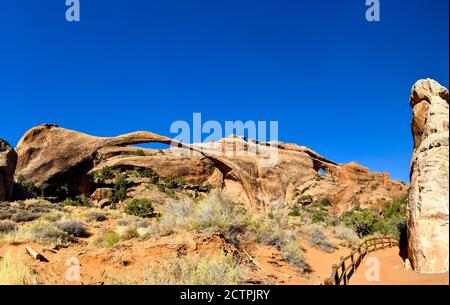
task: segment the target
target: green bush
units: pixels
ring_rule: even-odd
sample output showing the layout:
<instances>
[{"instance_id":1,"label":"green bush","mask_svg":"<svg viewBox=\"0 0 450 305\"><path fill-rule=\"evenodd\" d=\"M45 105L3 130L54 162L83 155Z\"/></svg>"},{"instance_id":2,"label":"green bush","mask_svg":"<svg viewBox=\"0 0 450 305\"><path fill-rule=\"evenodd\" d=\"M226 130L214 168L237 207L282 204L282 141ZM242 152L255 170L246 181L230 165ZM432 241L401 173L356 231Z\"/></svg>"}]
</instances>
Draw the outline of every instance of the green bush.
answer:
<instances>
[{"instance_id":1,"label":"green bush","mask_svg":"<svg viewBox=\"0 0 450 305\"><path fill-rule=\"evenodd\" d=\"M348 227L350 227L361 237L373 234L380 231L383 226L383 220L381 216L378 212L372 210L366 209L356 210L348 211L342 214L341 217L342 222Z\"/></svg>"},{"instance_id":2,"label":"green bush","mask_svg":"<svg viewBox=\"0 0 450 305\"><path fill-rule=\"evenodd\" d=\"M142 199L134 199L128 202L124 208L124 212L130 215L132 215L140 217L150 217L153 215L154 209L150 200L144 198Z\"/></svg>"},{"instance_id":3,"label":"green bush","mask_svg":"<svg viewBox=\"0 0 450 305\"><path fill-rule=\"evenodd\" d=\"M299 201L308 201L312 202L313 201L313 197L310 195L302 195L299 199Z\"/></svg>"},{"instance_id":4,"label":"green bush","mask_svg":"<svg viewBox=\"0 0 450 305\"><path fill-rule=\"evenodd\" d=\"M126 199L129 185L129 183L127 179L125 174L121 174L116 177L114 184L113 190L110 196L110 200L114 203L120 202Z\"/></svg>"},{"instance_id":5,"label":"green bush","mask_svg":"<svg viewBox=\"0 0 450 305\"><path fill-rule=\"evenodd\" d=\"M340 218L343 223L348 227L350 227L357 232L360 237L362 237L378 233L385 235L391 235L399 237L402 230L404 230L406 226L407 216L407 197L396 199L385 203L384 212L381 214L375 211L367 209L356 209L343 213Z\"/></svg>"},{"instance_id":6,"label":"green bush","mask_svg":"<svg viewBox=\"0 0 450 305\"><path fill-rule=\"evenodd\" d=\"M92 205L90 198L89 198L84 195L79 195L74 198L67 198L60 204L63 206L75 206L88 207Z\"/></svg>"},{"instance_id":7,"label":"green bush","mask_svg":"<svg viewBox=\"0 0 450 305\"><path fill-rule=\"evenodd\" d=\"M113 231L108 231L110 232L107 232L102 236L98 238L94 241L94 245L101 247L113 247L117 245L120 241L120 237L117 233Z\"/></svg>"},{"instance_id":8,"label":"green bush","mask_svg":"<svg viewBox=\"0 0 450 305\"><path fill-rule=\"evenodd\" d=\"M311 223L323 223L329 226L335 225L337 220L325 210L321 204L314 203L313 205L302 207L302 209Z\"/></svg>"},{"instance_id":9,"label":"green bush","mask_svg":"<svg viewBox=\"0 0 450 305\"><path fill-rule=\"evenodd\" d=\"M385 235L393 235L399 237L402 231L406 229L407 217L407 197L395 199L386 203L384 209L383 218L384 216L384 224L382 233Z\"/></svg>"},{"instance_id":10,"label":"green bush","mask_svg":"<svg viewBox=\"0 0 450 305\"><path fill-rule=\"evenodd\" d=\"M113 178L114 174L114 169L111 167L105 166L107 167L102 168L100 171L99 175L99 179L103 181L108 180Z\"/></svg>"},{"instance_id":11,"label":"green bush","mask_svg":"<svg viewBox=\"0 0 450 305\"><path fill-rule=\"evenodd\" d=\"M133 150L132 155L139 156L145 156L145 152L141 149L139 149L134 151Z\"/></svg>"},{"instance_id":12,"label":"green bush","mask_svg":"<svg viewBox=\"0 0 450 305\"><path fill-rule=\"evenodd\" d=\"M295 206L291 208L290 211L288 215L293 217L297 217L302 215L301 213L301 209L299 207Z\"/></svg>"}]
</instances>

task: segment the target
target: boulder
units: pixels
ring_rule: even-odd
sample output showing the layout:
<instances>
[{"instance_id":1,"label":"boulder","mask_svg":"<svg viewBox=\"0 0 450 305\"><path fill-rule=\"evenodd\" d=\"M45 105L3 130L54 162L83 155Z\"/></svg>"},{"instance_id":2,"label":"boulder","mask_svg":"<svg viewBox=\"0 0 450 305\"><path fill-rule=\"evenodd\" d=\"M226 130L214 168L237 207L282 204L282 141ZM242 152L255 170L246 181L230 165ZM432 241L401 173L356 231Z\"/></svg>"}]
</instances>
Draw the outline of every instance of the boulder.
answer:
<instances>
[{"instance_id":1,"label":"boulder","mask_svg":"<svg viewBox=\"0 0 450 305\"><path fill-rule=\"evenodd\" d=\"M111 206L112 204L112 202L108 199L103 199L101 200L96 203L94 203L97 207L102 209L108 206Z\"/></svg>"},{"instance_id":2,"label":"boulder","mask_svg":"<svg viewBox=\"0 0 450 305\"><path fill-rule=\"evenodd\" d=\"M437 273L449 271L449 138L449 91L434 80L427 79L416 82L411 91L410 102L412 109L412 120L411 125L414 142L414 149L410 165L411 190L409 195L408 216L408 256L414 270L421 273Z\"/></svg>"},{"instance_id":3,"label":"boulder","mask_svg":"<svg viewBox=\"0 0 450 305\"><path fill-rule=\"evenodd\" d=\"M7 201L11 200L13 195L14 179L14 174L16 166L17 160L17 153L7 142L0 138L0 201Z\"/></svg>"},{"instance_id":4,"label":"boulder","mask_svg":"<svg viewBox=\"0 0 450 305\"><path fill-rule=\"evenodd\" d=\"M94 202L100 202L100 201L105 199L109 199L112 193L113 193L113 189L112 188L108 188L104 187L106 188L98 188L95 190L91 196L91 198L93 201Z\"/></svg>"}]
</instances>

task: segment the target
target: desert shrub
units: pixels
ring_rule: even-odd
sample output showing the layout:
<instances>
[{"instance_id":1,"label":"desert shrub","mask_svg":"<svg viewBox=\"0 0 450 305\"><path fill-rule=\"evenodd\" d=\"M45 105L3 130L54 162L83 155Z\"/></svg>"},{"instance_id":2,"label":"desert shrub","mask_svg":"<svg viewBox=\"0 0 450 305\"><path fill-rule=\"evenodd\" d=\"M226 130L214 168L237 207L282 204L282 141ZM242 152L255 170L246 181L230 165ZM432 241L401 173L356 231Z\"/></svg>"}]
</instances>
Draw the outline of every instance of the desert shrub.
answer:
<instances>
[{"instance_id":1,"label":"desert shrub","mask_svg":"<svg viewBox=\"0 0 450 305\"><path fill-rule=\"evenodd\" d=\"M118 233L120 236L121 240L128 240L139 237L140 236L138 232L136 227L132 226L127 226L129 227L123 227L120 229L119 227Z\"/></svg>"},{"instance_id":2,"label":"desert shrub","mask_svg":"<svg viewBox=\"0 0 450 305\"><path fill-rule=\"evenodd\" d=\"M143 198L141 199L134 199L128 202L124 208L124 212L127 214L136 216L141 217L149 217L153 216L154 209L150 200Z\"/></svg>"},{"instance_id":3,"label":"desert shrub","mask_svg":"<svg viewBox=\"0 0 450 305\"><path fill-rule=\"evenodd\" d=\"M29 222L34 220L40 217L41 214L37 213L30 212L21 210L22 211L19 211L11 217L11 220L18 223L23 222Z\"/></svg>"},{"instance_id":4,"label":"desert shrub","mask_svg":"<svg viewBox=\"0 0 450 305\"><path fill-rule=\"evenodd\" d=\"M345 241L349 243L350 246L355 247L356 247L362 242L357 233L352 229L348 227L347 227L343 224L339 224L339 225L333 228L333 231L336 236L340 239Z\"/></svg>"},{"instance_id":5,"label":"desert shrub","mask_svg":"<svg viewBox=\"0 0 450 305\"><path fill-rule=\"evenodd\" d=\"M180 227L187 226L191 220L194 212L194 204L192 200L188 199L183 199L179 200L175 200L165 204L162 211L162 215L159 221L161 225L165 226L176 227Z\"/></svg>"},{"instance_id":6,"label":"desert shrub","mask_svg":"<svg viewBox=\"0 0 450 305\"><path fill-rule=\"evenodd\" d=\"M269 217L262 215L254 215L250 221L248 222L250 238L262 244L275 246L280 252L283 258L290 264L298 269L302 273L306 273L311 271L311 269L305 260L303 253L297 240L297 233L289 228L287 215L282 211L276 211Z\"/></svg>"},{"instance_id":7,"label":"desert shrub","mask_svg":"<svg viewBox=\"0 0 450 305\"><path fill-rule=\"evenodd\" d=\"M235 204L229 200L226 195L219 192L212 192L196 205L192 215L192 219L190 225L193 229L201 231L206 231L220 233L231 242L236 242L237 234L241 232L246 223L245 214L245 210L237 204Z\"/></svg>"},{"instance_id":8,"label":"desert shrub","mask_svg":"<svg viewBox=\"0 0 450 305\"><path fill-rule=\"evenodd\" d=\"M128 218L122 218L117 221L117 224L120 226L125 226L123 227L131 226L137 228L145 228L149 226L150 224L149 222L143 219L130 217L126 217Z\"/></svg>"},{"instance_id":9,"label":"desert shrub","mask_svg":"<svg viewBox=\"0 0 450 305\"><path fill-rule=\"evenodd\" d=\"M46 206L30 206L25 209L31 212L39 214L47 213L51 211L51 208Z\"/></svg>"},{"instance_id":10,"label":"desert shrub","mask_svg":"<svg viewBox=\"0 0 450 305\"><path fill-rule=\"evenodd\" d=\"M29 265L7 252L0 260L0 285L28 285L35 284L36 282L35 274Z\"/></svg>"},{"instance_id":11,"label":"desert shrub","mask_svg":"<svg viewBox=\"0 0 450 305\"><path fill-rule=\"evenodd\" d=\"M57 228L63 231L72 236L79 237L86 237L90 236L85 226L82 222L75 220L66 220L68 221L58 222L56 225Z\"/></svg>"},{"instance_id":12,"label":"desert shrub","mask_svg":"<svg viewBox=\"0 0 450 305\"><path fill-rule=\"evenodd\" d=\"M28 232L28 236L30 240L45 245L49 244L58 243L64 244L70 241L70 237L63 231L58 228L52 224L46 223L36 223L30 228Z\"/></svg>"},{"instance_id":13,"label":"desert shrub","mask_svg":"<svg viewBox=\"0 0 450 305\"><path fill-rule=\"evenodd\" d=\"M13 215L13 213L8 210L9 211L2 210L4 211L0 211L0 220L7 220L11 219L11 218Z\"/></svg>"},{"instance_id":14,"label":"desert shrub","mask_svg":"<svg viewBox=\"0 0 450 305\"><path fill-rule=\"evenodd\" d=\"M101 222L107 220L107 213L99 211L91 211L87 213L87 217L89 221L94 222Z\"/></svg>"},{"instance_id":15,"label":"desert shrub","mask_svg":"<svg viewBox=\"0 0 450 305\"><path fill-rule=\"evenodd\" d=\"M231 255L220 252L212 256L193 256L173 257L165 260L157 267L148 267L145 274L145 279L147 284L166 285L214 285L237 284L239 279L239 264L235 261Z\"/></svg>"},{"instance_id":16,"label":"desert shrub","mask_svg":"<svg viewBox=\"0 0 450 305\"><path fill-rule=\"evenodd\" d=\"M53 212L46 213L41 216L40 219L45 220L51 222L55 222L60 220L64 215L64 213L59 211L51 211Z\"/></svg>"},{"instance_id":17,"label":"desert shrub","mask_svg":"<svg viewBox=\"0 0 450 305\"><path fill-rule=\"evenodd\" d=\"M317 248L324 252L330 253L335 251L336 247L322 231L321 227L319 226L312 226L308 231L308 243L312 246Z\"/></svg>"},{"instance_id":18,"label":"desert shrub","mask_svg":"<svg viewBox=\"0 0 450 305\"><path fill-rule=\"evenodd\" d=\"M17 225L13 222L9 220L2 220L4 221L0 221L0 233L8 233L17 229Z\"/></svg>"},{"instance_id":19,"label":"desert shrub","mask_svg":"<svg viewBox=\"0 0 450 305\"><path fill-rule=\"evenodd\" d=\"M292 240L280 246L280 251L285 261L287 262L291 265L296 267L300 272L304 273L312 271L311 267L309 265L306 261L303 252L300 247L297 240Z\"/></svg>"},{"instance_id":20,"label":"desert shrub","mask_svg":"<svg viewBox=\"0 0 450 305\"><path fill-rule=\"evenodd\" d=\"M286 227L285 227L277 221L263 216L255 216L250 223L251 227L251 233L253 237L259 242L266 245L281 246L287 241L286 233L287 233Z\"/></svg>"},{"instance_id":21,"label":"desert shrub","mask_svg":"<svg viewBox=\"0 0 450 305\"><path fill-rule=\"evenodd\" d=\"M117 233L113 231L108 231L110 232L107 232L100 237L98 238L94 241L94 245L101 247L113 247L117 245L120 241L120 237Z\"/></svg>"},{"instance_id":22,"label":"desert shrub","mask_svg":"<svg viewBox=\"0 0 450 305\"><path fill-rule=\"evenodd\" d=\"M168 225L163 225L159 223L153 223L148 226L149 227L141 228L137 228L137 233L138 231L139 236L145 239L151 238L156 236L159 237L163 236L167 236L173 233L174 229L175 228Z\"/></svg>"},{"instance_id":23,"label":"desert shrub","mask_svg":"<svg viewBox=\"0 0 450 305\"><path fill-rule=\"evenodd\" d=\"M175 228L182 228L205 232L222 234L229 242L237 242L237 234L241 233L246 224L246 211L239 204L235 204L230 201L226 194L214 191L209 194L196 203L191 199L187 198L175 200L165 205L157 222L157 227L150 228L149 231L156 233L168 234Z\"/></svg>"}]
</instances>

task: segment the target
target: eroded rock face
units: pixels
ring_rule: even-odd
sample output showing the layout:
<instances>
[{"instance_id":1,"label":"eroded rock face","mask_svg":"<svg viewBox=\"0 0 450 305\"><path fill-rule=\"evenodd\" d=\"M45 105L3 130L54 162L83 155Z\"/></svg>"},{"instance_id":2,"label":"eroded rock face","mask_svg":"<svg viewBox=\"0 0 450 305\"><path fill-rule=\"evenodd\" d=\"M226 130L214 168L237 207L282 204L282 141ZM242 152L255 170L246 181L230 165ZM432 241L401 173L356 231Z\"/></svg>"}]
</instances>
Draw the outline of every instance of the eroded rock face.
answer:
<instances>
[{"instance_id":1,"label":"eroded rock face","mask_svg":"<svg viewBox=\"0 0 450 305\"><path fill-rule=\"evenodd\" d=\"M408 254L414 270L423 273L436 273L449 271L449 138L449 93L447 89L432 79L420 80L413 86L410 99L413 115L411 124L414 141L414 150L410 166L411 191L409 195L408 218Z\"/></svg>"},{"instance_id":2,"label":"eroded rock face","mask_svg":"<svg viewBox=\"0 0 450 305\"><path fill-rule=\"evenodd\" d=\"M36 187L50 194L55 192L62 186L70 188L69 193L80 193L87 194L89 191L89 180L86 174L94 165L94 159L98 150L104 147L117 146L132 144L156 142L165 143L170 143L170 139L148 132L137 132L111 138L102 138L92 136L75 131L59 128L57 125L45 124L33 128L26 132L17 145L18 162L15 177L27 181L32 181Z\"/></svg>"},{"instance_id":3,"label":"eroded rock face","mask_svg":"<svg viewBox=\"0 0 450 305\"><path fill-rule=\"evenodd\" d=\"M277 149L276 163L270 166L265 163L267 156L264 152L269 144L251 141L235 136L223 139L218 142L186 145L149 132L138 132L111 138L100 138L61 128L54 125L42 125L32 129L24 135L17 148L19 158L16 177L22 176L27 180L33 180L37 187L51 193L57 191L61 185L68 185L73 193L92 194L97 186L93 186L90 174L101 171L105 167L125 169L141 168L150 170L161 177L181 178L188 184L202 187L217 188L224 188L235 202L240 202L253 209L262 210L269 210L286 204L291 205L298 204L306 194L318 200L326 197L330 199L334 212L339 213L357 206L382 209L385 201L405 195L408 186L398 181L391 181L387 175L382 173L372 173L366 168L356 163L342 165L327 159L307 147L279 142L271 144ZM157 142L174 146L174 148L161 151L137 148L128 145L148 142ZM322 169L326 173L322 175L317 172Z\"/></svg>"},{"instance_id":4,"label":"eroded rock face","mask_svg":"<svg viewBox=\"0 0 450 305\"><path fill-rule=\"evenodd\" d=\"M14 173L16 166L17 159L17 155L14 149L7 142L0 138L0 201L10 201L13 194L14 180Z\"/></svg>"}]
</instances>

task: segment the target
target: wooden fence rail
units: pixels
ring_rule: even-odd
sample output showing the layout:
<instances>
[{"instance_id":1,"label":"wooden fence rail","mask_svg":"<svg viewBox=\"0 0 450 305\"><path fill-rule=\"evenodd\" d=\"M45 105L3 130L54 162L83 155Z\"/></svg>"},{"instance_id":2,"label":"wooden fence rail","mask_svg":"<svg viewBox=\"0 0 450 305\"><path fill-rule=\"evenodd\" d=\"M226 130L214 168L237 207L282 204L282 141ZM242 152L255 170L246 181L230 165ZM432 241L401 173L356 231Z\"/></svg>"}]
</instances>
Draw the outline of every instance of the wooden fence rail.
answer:
<instances>
[{"instance_id":1,"label":"wooden fence rail","mask_svg":"<svg viewBox=\"0 0 450 305\"><path fill-rule=\"evenodd\" d=\"M339 264L333 264L332 270L330 278L325 279L324 284L327 285L348 285L350 277L354 274L356 270L361 263L365 256L370 253L375 251L398 245L398 240L393 237L378 237L369 239L360 244L358 248L352 251L349 255L345 257L341 257Z\"/></svg>"}]
</instances>

